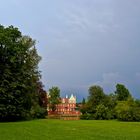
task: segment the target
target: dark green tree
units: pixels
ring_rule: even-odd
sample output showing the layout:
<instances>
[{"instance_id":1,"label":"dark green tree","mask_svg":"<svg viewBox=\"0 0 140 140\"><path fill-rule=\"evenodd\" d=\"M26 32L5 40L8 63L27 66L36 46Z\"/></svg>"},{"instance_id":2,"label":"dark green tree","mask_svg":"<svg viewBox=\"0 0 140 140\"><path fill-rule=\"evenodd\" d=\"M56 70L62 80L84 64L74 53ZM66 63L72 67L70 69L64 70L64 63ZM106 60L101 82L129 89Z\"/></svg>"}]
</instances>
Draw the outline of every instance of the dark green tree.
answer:
<instances>
[{"instance_id":1,"label":"dark green tree","mask_svg":"<svg viewBox=\"0 0 140 140\"><path fill-rule=\"evenodd\" d=\"M48 100L49 101L49 105L53 112L54 111L56 110L56 104L57 106L60 102L60 89L57 87L53 87L49 89L49 96L50 96Z\"/></svg>"},{"instance_id":2,"label":"dark green tree","mask_svg":"<svg viewBox=\"0 0 140 140\"><path fill-rule=\"evenodd\" d=\"M103 120L106 119L107 120L112 118L112 113L109 109L109 108L104 106L103 104L99 104L96 108L96 113L94 115L95 119L99 120Z\"/></svg>"},{"instance_id":3,"label":"dark green tree","mask_svg":"<svg viewBox=\"0 0 140 140\"><path fill-rule=\"evenodd\" d=\"M117 100L121 101L125 101L129 98L128 97L132 96L131 95L128 89L122 84L117 84L116 87L116 91L115 92L117 99Z\"/></svg>"},{"instance_id":4,"label":"dark green tree","mask_svg":"<svg viewBox=\"0 0 140 140\"><path fill-rule=\"evenodd\" d=\"M139 107L140 107L140 99L136 99L135 102L136 106Z\"/></svg>"},{"instance_id":5,"label":"dark green tree","mask_svg":"<svg viewBox=\"0 0 140 140\"><path fill-rule=\"evenodd\" d=\"M83 105L87 104L86 103L85 97L84 99L83 97L82 104Z\"/></svg>"},{"instance_id":6,"label":"dark green tree","mask_svg":"<svg viewBox=\"0 0 140 140\"><path fill-rule=\"evenodd\" d=\"M90 109L89 110L91 109L91 113L93 111L94 112L96 108L96 106L103 102L105 95L103 90L100 86L96 85L93 85L95 86L91 86L89 89L88 103L87 101L87 103Z\"/></svg>"},{"instance_id":7,"label":"dark green tree","mask_svg":"<svg viewBox=\"0 0 140 140\"><path fill-rule=\"evenodd\" d=\"M48 104L46 91L45 91L43 87L44 87L41 81L37 82L37 92L35 96L37 98L33 100L33 104L31 108L31 114L32 118L45 118L47 114L47 104Z\"/></svg>"},{"instance_id":8,"label":"dark green tree","mask_svg":"<svg viewBox=\"0 0 140 140\"><path fill-rule=\"evenodd\" d=\"M44 87L41 81L37 82L38 98L39 104L39 105L44 108L47 109L47 105L48 103L47 98L47 94L45 90L44 91Z\"/></svg>"},{"instance_id":9,"label":"dark green tree","mask_svg":"<svg viewBox=\"0 0 140 140\"><path fill-rule=\"evenodd\" d=\"M103 100L102 104L110 109L112 109L116 106L117 102L116 95L111 93L112 94L106 95L105 96Z\"/></svg>"},{"instance_id":10,"label":"dark green tree","mask_svg":"<svg viewBox=\"0 0 140 140\"><path fill-rule=\"evenodd\" d=\"M83 98L80 108L81 113L84 114L88 112L88 106L86 102L85 98Z\"/></svg>"},{"instance_id":11,"label":"dark green tree","mask_svg":"<svg viewBox=\"0 0 140 140\"><path fill-rule=\"evenodd\" d=\"M10 120L12 121L20 119L24 119L29 116L30 116L30 112L31 108L32 107L34 102L38 102L38 98L37 94L38 92L37 88L38 84L37 83L40 79L40 73L38 70L38 64L41 59L41 58L37 53L37 51L35 47L35 41L31 39L31 38L27 36L23 36L21 32L16 28L12 26L6 27L0 25L0 78L0 121L7 120L5 121Z\"/></svg>"}]
</instances>

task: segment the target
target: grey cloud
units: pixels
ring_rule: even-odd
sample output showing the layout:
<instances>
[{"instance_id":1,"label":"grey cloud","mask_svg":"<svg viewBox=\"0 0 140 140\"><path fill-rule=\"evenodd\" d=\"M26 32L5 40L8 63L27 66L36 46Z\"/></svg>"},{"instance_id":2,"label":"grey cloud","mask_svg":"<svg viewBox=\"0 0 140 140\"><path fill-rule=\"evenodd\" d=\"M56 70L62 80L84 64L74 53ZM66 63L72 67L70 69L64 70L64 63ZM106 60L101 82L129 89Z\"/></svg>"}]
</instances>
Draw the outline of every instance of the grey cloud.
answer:
<instances>
[{"instance_id":1,"label":"grey cloud","mask_svg":"<svg viewBox=\"0 0 140 140\"><path fill-rule=\"evenodd\" d=\"M56 85L60 86L63 92L70 92L70 90L78 93L79 98L87 95L88 87L93 84L102 84L106 92L113 91L115 82L121 82L125 83L136 97L138 97L140 92L139 85L139 77L140 67L139 63L140 55L140 39L139 41L140 31L139 27L140 23L140 0L72 0L68 1L62 0L57 1L53 0L30 1L24 0L10 0L12 1L4 0L0 6L0 16L1 24L8 25L15 25L24 33L38 40L37 47L38 51L43 59L39 66L42 71L42 79L47 91L49 87Z\"/></svg>"}]
</instances>

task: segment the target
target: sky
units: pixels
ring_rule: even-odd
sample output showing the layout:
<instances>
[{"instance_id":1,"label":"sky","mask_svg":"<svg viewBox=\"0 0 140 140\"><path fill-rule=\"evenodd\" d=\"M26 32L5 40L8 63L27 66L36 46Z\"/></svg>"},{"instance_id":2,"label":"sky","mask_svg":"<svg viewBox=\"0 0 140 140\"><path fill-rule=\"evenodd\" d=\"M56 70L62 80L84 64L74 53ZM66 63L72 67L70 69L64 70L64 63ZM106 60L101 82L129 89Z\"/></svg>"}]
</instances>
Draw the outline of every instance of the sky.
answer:
<instances>
[{"instance_id":1,"label":"sky","mask_svg":"<svg viewBox=\"0 0 140 140\"><path fill-rule=\"evenodd\" d=\"M93 85L99 85L103 88L105 93L109 94L115 91L115 86L118 82L124 84L135 98L140 98L140 27L140 0L9 0L1 0L0 9L0 24L6 26L13 25L18 28L24 35L28 35L36 40L36 45L38 52L42 59L39 65L39 68L42 72L42 80L46 90L47 90L53 86L58 86L61 90L62 97L66 94L70 95L72 93L78 97L78 100L82 100L82 98L88 96L88 88Z\"/></svg>"}]
</instances>

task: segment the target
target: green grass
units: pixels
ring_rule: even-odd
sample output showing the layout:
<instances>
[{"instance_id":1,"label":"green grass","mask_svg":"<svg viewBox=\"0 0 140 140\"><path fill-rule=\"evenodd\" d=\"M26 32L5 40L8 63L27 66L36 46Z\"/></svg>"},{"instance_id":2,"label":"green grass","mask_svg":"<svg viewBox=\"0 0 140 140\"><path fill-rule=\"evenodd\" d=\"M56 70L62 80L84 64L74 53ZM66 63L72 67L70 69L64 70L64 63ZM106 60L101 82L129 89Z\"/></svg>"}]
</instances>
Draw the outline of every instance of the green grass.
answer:
<instances>
[{"instance_id":1,"label":"green grass","mask_svg":"<svg viewBox=\"0 0 140 140\"><path fill-rule=\"evenodd\" d=\"M110 121L106 121L86 120L71 121L57 120L49 120L45 119L47 120L37 120L22 122L20 122L0 123L0 140L140 140L140 123L136 122L128 122Z\"/></svg>"}]
</instances>

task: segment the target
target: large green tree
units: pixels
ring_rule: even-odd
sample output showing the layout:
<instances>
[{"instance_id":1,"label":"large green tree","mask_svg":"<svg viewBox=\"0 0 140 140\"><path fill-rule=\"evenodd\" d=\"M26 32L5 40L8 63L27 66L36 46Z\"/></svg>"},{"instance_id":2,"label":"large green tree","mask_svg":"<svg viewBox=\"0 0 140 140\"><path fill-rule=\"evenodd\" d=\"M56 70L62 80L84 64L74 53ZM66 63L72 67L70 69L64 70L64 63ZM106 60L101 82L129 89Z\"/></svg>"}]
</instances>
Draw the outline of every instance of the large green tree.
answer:
<instances>
[{"instance_id":1,"label":"large green tree","mask_svg":"<svg viewBox=\"0 0 140 140\"><path fill-rule=\"evenodd\" d=\"M56 104L57 106L60 102L60 89L57 87L53 87L49 89L49 96L50 96L48 100L49 101L49 105L53 112L54 111L56 110Z\"/></svg>"},{"instance_id":2,"label":"large green tree","mask_svg":"<svg viewBox=\"0 0 140 140\"><path fill-rule=\"evenodd\" d=\"M116 90L115 93L117 97L117 100L121 101L125 101L129 98L128 97L132 96L131 95L129 91L125 86L126 85L121 84L117 84L116 86Z\"/></svg>"},{"instance_id":3,"label":"large green tree","mask_svg":"<svg viewBox=\"0 0 140 140\"><path fill-rule=\"evenodd\" d=\"M41 58L37 53L37 51L35 47L35 41L31 39L31 38L27 36L23 36L21 32L16 28L12 26L6 27L0 25L0 120L12 120L23 119L30 115L30 110L34 102L38 102L38 95L37 97L38 89L37 91L38 85L37 83L40 79L40 74L38 70L38 64Z\"/></svg>"},{"instance_id":4,"label":"large green tree","mask_svg":"<svg viewBox=\"0 0 140 140\"><path fill-rule=\"evenodd\" d=\"M91 86L89 89L88 103L87 101L89 107L89 111L90 110L94 112L96 108L96 106L103 102L105 95L102 87L101 87L97 85L93 85L95 86Z\"/></svg>"}]
</instances>

